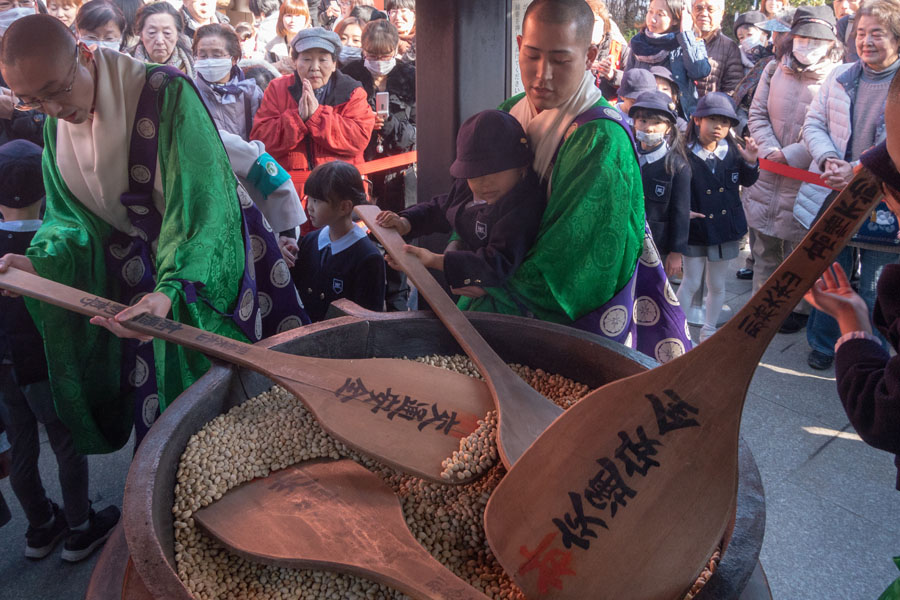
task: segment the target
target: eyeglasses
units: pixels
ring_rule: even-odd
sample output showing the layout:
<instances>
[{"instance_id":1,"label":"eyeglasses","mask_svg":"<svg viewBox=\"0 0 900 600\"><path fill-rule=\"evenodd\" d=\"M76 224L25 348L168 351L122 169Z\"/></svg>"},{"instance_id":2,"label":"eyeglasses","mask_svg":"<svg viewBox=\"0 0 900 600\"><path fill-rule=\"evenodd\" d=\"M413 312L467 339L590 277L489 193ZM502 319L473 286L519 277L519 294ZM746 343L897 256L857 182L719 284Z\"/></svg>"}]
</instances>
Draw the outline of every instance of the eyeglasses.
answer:
<instances>
[{"instance_id":1,"label":"eyeglasses","mask_svg":"<svg viewBox=\"0 0 900 600\"><path fill-rule=\"evenodd\" d=\"M73 89L77 74L77 70L79 63L79 52L81 48L81 43L76 46L75 58L69 82L66 88L52 93L42 98L35 98L29 101L26 101L20 98L14 107L17 111L29 111L39 109L46 103L51 102L70 93Z\"/></svg>"},{"instance_id":2,"label":"eyeglasses","mask_svg":"<svg viewBox=\"0 0 900 600\"><path fill-rule=\"evenodd\" d=\"M12 8L29 8L33 9L35 5L34 0L0 0L0 11L4 11L8 10Z\"/></svg>"}]
</instances>

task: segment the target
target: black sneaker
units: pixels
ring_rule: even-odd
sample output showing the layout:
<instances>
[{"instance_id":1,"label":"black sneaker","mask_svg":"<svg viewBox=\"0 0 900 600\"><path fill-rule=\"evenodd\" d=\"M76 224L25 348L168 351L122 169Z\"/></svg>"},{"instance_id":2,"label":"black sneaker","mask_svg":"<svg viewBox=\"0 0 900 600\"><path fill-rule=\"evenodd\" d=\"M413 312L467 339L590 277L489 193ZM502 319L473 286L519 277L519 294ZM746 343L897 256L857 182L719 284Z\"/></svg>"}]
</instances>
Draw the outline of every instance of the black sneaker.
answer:
<instances>
[{"instance_id":1,"label":"black sneaker","mask_svg":"<svg viewBox=\"0 0 900 600\"><path fill-rule=\"evenodd\" d=\"M809 316L793 312L792 311L779 328L779 333L786 334L790 334L798 332L806 326Z\"/></svg>"},{"instance_id":2,"label":"black sneaker","mask_svg":"<svg viewBox=\"0 0 900 600\"><path fill-rule=\"evenodd\" d=\"M36 528L29 526L26 532L26 541L25 556L30 559L41 559L50 554L67 533L68 527L64 516L58 505L51 502L54 520L50 525L40 528Z\"/></svg>"},{"instance_id":3,"label":"black sneaker","mask_svg":"<svg viewBox=\"0 0 900 600\"><path fill-rule=\"evenodd\" d=\"M808 356L808 363L811 368L818 370L825 370L831 367L834 359L833 357L813 349Z\"/></svg>"},{"instance_id":4,"label":"black sneaker","mask_svg":"<svg viewBox=\"0 0 900 600\"><path fill-rule=\"evenodd\" d=\"M95 550L104 543L111 533L119 519L120 511L114 506L110 506L98 512L91 510L89 519L90 523L88 529L81 531L71 531L66 540L61 558L69 562L77 562L86 558Z\"/></svg>"},{"instance_id":5,"label":"black sneaker","mask_svg":"<svg viewBox=\"0 0 900 600\"><path fill-rule=\"evenodd\" d=\"M753 280L753 270L746 268L740 268L736 273L736 278L740 280Z\"/></svg>"}]
</instances>

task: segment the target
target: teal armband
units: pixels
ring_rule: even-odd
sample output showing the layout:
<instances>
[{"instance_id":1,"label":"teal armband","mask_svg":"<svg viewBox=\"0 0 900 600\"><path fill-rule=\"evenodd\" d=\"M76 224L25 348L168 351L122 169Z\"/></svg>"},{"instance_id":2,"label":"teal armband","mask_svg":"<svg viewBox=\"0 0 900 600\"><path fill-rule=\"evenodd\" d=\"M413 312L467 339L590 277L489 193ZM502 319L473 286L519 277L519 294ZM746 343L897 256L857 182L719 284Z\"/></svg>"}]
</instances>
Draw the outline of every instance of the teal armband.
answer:
<instances>
[{"instance_id":1,"label":"teal armband","mask_svg":"<svg viewBox=\"0 0 900 600\"><path fill-rule=\"evenodd\" d=\"M247 176L247 180L251 183L262 193L264 197L267 197L279 187L291 178L289 173L284 169L267 153L262 153L252 166Z\"/></svg>"}]
</instances>

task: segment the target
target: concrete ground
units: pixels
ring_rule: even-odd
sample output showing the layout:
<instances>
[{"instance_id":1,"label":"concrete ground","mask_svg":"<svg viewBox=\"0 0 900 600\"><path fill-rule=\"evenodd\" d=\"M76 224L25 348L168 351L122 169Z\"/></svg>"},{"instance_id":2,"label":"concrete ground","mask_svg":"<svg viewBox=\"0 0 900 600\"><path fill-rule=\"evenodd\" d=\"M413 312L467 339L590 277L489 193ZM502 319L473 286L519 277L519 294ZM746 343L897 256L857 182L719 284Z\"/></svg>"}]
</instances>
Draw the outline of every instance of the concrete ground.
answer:
<instances>
[{"instance_id":1,"label":"concrete ground","mask_svg":"<svg viewBox=\"0 0 900 600\"><path fill-rule=\"evenodd\" d=\"M855 435L836 396L833 370L814 371L805 364L808 351L804 332L776 336L760 363L746 400L741 430L756 458L766 491L767 523L761 559L776 600L874 600L899 574L890 557L900 554L900 493L894 489L896 472L891 455L870 448ZM6 480L2 480L0 491L12 506L13 520L0 530L0 600L75 600L83 597L97 555L75 566L61 562L58 550L42 561L32 563L23 557L26 522ZM114 454L91 457L91 497L98 508L111 503L121 506L122 490L131 455L130 446ZM41 466L50 495L59 501L59 488L51 452L46 442L42 446ZM727 304L737 311L749 298L750 283L729 278ZM743 259L734 260L735 271Z\"/></svg>"}]
</instances>

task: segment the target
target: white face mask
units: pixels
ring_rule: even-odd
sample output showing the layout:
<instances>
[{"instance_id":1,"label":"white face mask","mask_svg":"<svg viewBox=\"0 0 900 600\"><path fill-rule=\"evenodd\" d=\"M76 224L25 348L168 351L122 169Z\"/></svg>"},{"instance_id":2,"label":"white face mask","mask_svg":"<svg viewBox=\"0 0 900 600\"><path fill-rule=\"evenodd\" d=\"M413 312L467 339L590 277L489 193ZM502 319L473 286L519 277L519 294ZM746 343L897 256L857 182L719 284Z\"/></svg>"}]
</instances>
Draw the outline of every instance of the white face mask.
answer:
<instances>
[{"instance_id":1,"label":"white face mask","mask_svg":"<svg viewBox=\"0 0 900 600\"><path fill-rule=\"evenodd\" d=\"M21 7L19 8L14 8L0 13L0 36L2 36L12 23L23 17L35 14L34 8L27 8Z\"/></svg>"},{"instance_id":2,"label":"white face mask","mask_svg":"<svg viewBox=\"0 0 900 600\"><path fill-rule=\"evenodd\" d=\"M665 137L665 133L653 133L635 130L634 134L636 139L649 147L653 147L658 145L664 141Z\"/></svg>"},{"instance_id":3,"label":"white face mask","mask_svg":"<svg viewBox=\"0 0 900 600\"><path fill-rule=\"evenodd\" d=\"M231 71L233 64L231 58L211 58L209 59L202 59L195 61L194 66L197 72L209 83L216 83L225 78Z\"/></svg>"},{"instance_id":4,"label":"white face mask","mask_svg":"<svg viewBox=\"0 0 900 600\"><path fill-rule=\"evenodd\" d=\"M830 49L830 42L826 40L820 40L809 38L803 39L793 39L793 55L796 60L807 66L816 64L824 58L828 53Z\"/></svg>"},{"instance_id":5,"label":"white face mask","mask_svg":"<svg viewBox=\"0 0 900 600\"><path fill-rule=\"evenodd\" d=\"M364 63L366 68L374 75L386 75L396 66L396 57L386 61L374 61L367 58Z\"/></svg>"},{"instance_id":6,"label":"white face mask","mask_svg":"<svg viewBox=\"0 0 900 600\"><path fill-rule=\"evenodd\" d=\"M358 47L342 46L341 50L339 54L339 60L342 64L346 64L352 61L360 59L361 55L362 49Z\"/></svg>"},{"instance_id":7,"label":"white face mask","mask_svg":"<svg viewBox=\"0 0 900 600\"><path fill-rule=\"evenodd\" d=\"M758 34L750 34L745 37L740 43L740 47L746 54L751 52L755 48L763 45L761 38Z\"/></svg>"},{"instance_id":8,"label":"white face mask","mask_svg":"<svg viewBox=\"0 0 900 600\"><path fill-rule=\"evenodd\" d=\"M98 47L102 47L110 49L118 52L121 46L121 42L117 40L107 41L99 40L88 43L93 44Z\"/></svg>"}]
</instances>

